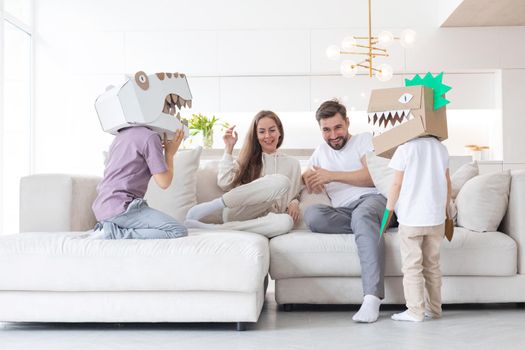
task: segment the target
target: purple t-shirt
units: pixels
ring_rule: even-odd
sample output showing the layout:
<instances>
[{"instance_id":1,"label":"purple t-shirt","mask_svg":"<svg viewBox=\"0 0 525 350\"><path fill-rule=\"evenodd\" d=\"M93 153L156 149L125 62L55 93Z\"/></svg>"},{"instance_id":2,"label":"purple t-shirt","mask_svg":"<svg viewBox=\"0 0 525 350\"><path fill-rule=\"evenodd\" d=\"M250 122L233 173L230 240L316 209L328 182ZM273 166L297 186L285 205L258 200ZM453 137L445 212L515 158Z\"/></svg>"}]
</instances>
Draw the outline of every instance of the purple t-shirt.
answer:
<instances>
[{"instance_id":1,"label":"purple t-shirt","mask_svg":"<svg viewBox=\"0 0 525 350\"><path fill-rule=\"evenodd\" d=\"M131 127L122 130L118 133L110 147L103 179L97 188L98 195L92 206L94 214L99 221L113 217L124 212L130 202L137 198L143 198L152 174L167 172L167 165L164 157L160 135L145 127Z\"/></svg>"}]
</instances>

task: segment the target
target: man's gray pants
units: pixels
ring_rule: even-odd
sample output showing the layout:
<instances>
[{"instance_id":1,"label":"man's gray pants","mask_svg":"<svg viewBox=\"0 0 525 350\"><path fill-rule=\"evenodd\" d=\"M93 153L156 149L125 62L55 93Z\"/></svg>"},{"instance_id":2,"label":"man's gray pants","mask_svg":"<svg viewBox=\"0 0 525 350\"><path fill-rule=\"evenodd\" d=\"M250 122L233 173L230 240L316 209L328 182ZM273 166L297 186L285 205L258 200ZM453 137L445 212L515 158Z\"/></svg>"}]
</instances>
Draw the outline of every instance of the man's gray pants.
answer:
<instances>
[{"instance_id":1,"label":"man's gray pants","mask_svg":"<svg viewBox=\"0 0 525 350\"><path fill-rule=\"evenodd\" d=\"M332 234L354 234L361 266L362 283L364 295L373 295L384 299L384 270L385 266L384 251L384 239L380 240L379 233L381 222L386 205L386 198L379 194L368 194L351 203L346 207L333 207L321 204L309 206L304 213L304 221L312 232Z\"/></svg>"},{"instance_id":2,"label":"man's gray pants","mask_svg":"<svg viewBox=\"0 0 525 350\"><path fill-rule=\"evenodd\" d=\"M172 217L148 206L145 200L138 198L131 202L124 213L102 221L98 223L95 229L102 227L105 234L105 239L169 239L187 236L187 228L179 223Z\"/></svg>"}]
</instances>

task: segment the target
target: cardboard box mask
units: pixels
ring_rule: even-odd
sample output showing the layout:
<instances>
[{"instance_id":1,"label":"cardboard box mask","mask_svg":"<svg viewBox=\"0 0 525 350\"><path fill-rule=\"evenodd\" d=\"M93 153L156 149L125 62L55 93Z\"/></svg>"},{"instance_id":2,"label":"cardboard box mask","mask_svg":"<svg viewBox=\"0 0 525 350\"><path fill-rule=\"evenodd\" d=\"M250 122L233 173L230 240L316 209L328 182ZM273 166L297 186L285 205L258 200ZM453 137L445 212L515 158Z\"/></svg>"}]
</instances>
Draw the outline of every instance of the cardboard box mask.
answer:
<instances>
[{"instance_id":1,"label":"cardboard box mask","mask_svg":"<svg viewBox=\"0 0 525 350\"><path fill-rule=\"evenodd\" d=\"M423 136L435 136L441 141L447 139L448 134L445 104L449 103L442 95L451 88L441 83L442 73L434 77L428 72L424 79L417 76L411 80L406 80L407 84L425 84L435 87L431 88L423 85L418 85L396 88L372 90L368 108L368 122L372 127L374 134L373 142L376 155L390 159L398 146L412 139Z\"/></svg>"},{"instance_id":2,"label":"cardboard box mask","mask_svg":"<svg viewBox=\"0 0 525 350\"><path fill-rule=\"evenodd\" d=\"M169 139L175 130L182 129L187 138L189 131L187 126L181 122L180 111L182 107L192 107L192 97L187 80L185 75L180 73L158 73L150 75L140 71L123 83L117 86L109 86L104 93L95 100L95 106L103 131L114 134L124 127L141 126L147 126L160 134L167 133Z\"/></svg>"}]
</instances>

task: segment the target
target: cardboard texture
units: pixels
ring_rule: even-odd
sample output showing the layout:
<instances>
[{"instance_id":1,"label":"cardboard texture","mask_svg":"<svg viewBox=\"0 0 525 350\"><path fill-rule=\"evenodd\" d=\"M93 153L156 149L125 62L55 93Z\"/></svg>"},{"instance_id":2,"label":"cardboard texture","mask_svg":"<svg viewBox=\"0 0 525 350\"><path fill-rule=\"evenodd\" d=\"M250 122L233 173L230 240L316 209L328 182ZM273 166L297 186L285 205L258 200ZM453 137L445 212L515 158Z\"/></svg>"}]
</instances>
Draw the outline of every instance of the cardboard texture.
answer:
<instances>
[{"instance_id":1,"label":"cardboard texture","mask_svg":"<svg viewBox=\"0 0 525 350\"><path fill-rule=\"evenodd\" d=\"M454 229L454 224L453 220L447 217L445 221L445 236L449 242L450 241L451 241L453 237Z\"/></svg>"},{"instance_id":2,"label":"cardboard texture","mask_svg":"<svg viewBox=\"0 0 525 350\"><path fill-rule=\"evenodd\" d=\"M121 128L137 126L147 126L160 134L166 133L169 139L173 138L173 133L178 129L183 129L186 138L189 134L188 128L181 119L180 112L182 107L192 108L192 97L185 74L179 73L157 73L150 76L141 71L136 73L134 77L129 77L124 83L117 86L109 86L104 93L95 100L95 107L103 130L115 135Z\"/></svg>"},{"instance_id":3,"label":"cardboard texture","mask_svg":"<svg viewBox=\"0 0 525 350\"><path fill-rule=\"evenodd\" d=\"M368 108L368 122L374 130L373 142L376 155L390 159L398 146L412 139L423 136L435 136L441 141L448 138L446 114L446 107L444 106L434 111L433 89L422 86L411 86L407 87L372 90Z\"/></svg>"}]
</instances>

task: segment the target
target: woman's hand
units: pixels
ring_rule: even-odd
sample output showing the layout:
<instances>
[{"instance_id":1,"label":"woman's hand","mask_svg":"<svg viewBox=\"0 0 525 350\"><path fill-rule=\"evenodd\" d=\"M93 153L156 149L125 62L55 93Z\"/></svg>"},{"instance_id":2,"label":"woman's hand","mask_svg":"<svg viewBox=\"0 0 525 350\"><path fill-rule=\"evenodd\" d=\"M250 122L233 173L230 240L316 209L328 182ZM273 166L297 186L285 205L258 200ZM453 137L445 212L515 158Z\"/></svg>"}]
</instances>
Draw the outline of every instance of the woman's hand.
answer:
<instances>
[{"instance_id":1,"label":"woman's hand","mask_svg":"<svg viewBox=\"0 0 525 350\"><path fill-rule=\"evenodd\" d=\"M238 139L238 135L236 131L234 131L235 125L226 130L223 136L223 140L225 145L225 149L228 154L232 154L233 150L234 147Z\"/></svg>"},{"instance_id":2,"label":"woman's hand","mask_svg":"<svg viewBox=\"0 0 525 350\"><path fill-rule=\"evenodd\" d=\"M288 205L287 212L292 218L295 224L299 220L300 212L298 201L294 200Z\"/></svg>"}]
</instances>

